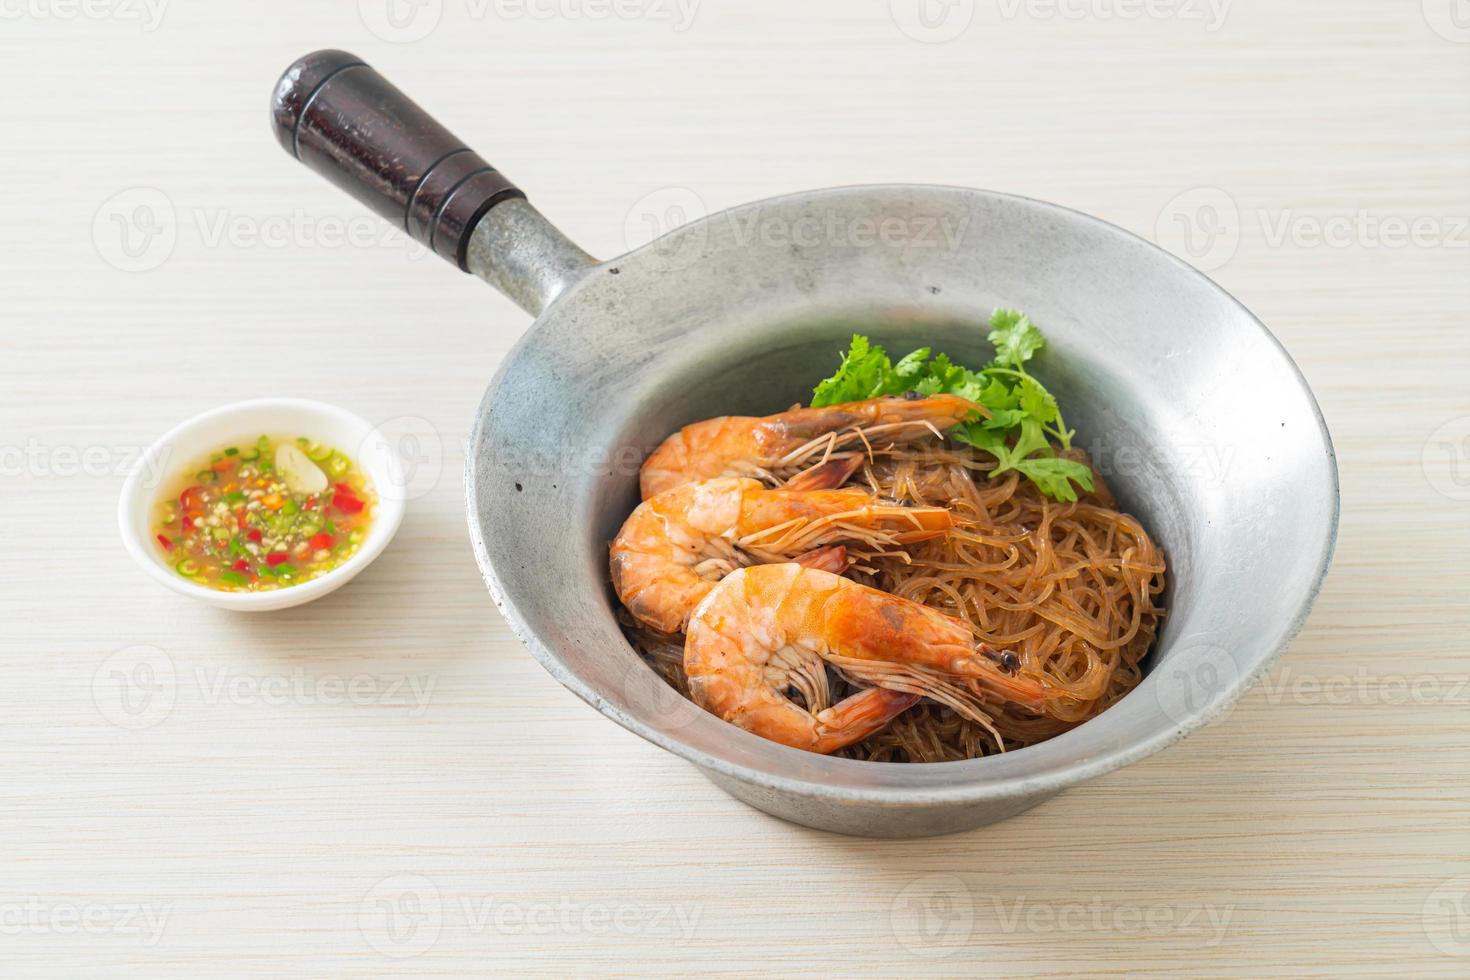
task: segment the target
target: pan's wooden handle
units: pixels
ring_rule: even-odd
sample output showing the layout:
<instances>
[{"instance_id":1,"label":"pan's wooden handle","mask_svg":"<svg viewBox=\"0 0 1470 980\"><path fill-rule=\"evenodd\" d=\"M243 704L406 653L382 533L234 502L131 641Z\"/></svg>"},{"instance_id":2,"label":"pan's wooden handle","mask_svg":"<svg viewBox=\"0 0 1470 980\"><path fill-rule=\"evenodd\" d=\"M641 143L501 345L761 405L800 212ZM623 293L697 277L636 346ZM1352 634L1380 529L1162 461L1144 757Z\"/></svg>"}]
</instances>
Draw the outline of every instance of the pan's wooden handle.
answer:
<instances>
[{"instance_id":1,"label":"pan's wooden handle","mask_svg":"<svg viewBox=\"0 0 1470 980\"><path fill-rule=\"evenodd\" d=\"M474 226L493 206L525 194L360 58L342 51L324 50L307 55L290 66L277 83L272 100L272 117L277 138L289 153L404 230L416 240L468 272L467 251Z\"/></svg>"}]
</instances>

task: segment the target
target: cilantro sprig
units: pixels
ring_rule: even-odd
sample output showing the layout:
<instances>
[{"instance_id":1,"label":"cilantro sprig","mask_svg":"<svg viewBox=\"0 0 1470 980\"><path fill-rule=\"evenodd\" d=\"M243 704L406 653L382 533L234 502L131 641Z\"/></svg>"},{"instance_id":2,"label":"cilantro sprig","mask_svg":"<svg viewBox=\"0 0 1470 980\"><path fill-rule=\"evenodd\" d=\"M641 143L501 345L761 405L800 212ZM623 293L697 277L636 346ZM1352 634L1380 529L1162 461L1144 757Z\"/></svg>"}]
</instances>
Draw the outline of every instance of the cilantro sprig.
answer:
<instances>
[{"instance_id":1,"label":"cilantro sprig","mask_svg":"<svg viewBox=\"0 0 1470 980\"><path fill-rule=\"evenodd\" d=\"M1070 450L1073 432L1066 427L1055 398L1024 366L1046 345L1043 335L1025 314L1002 308L993 314L987 339L996 348L995 360L976 371L954 363L947 355L920 347L894 364L881 346L873 345L866 336L855 335L836 373L815 387L812 407L915 392L921 395L954 394L983 406L991 417L970 419L952 430L955 438L995 457L998 464L989 474L993 477L1014 469L1031 480L1047 495L1062 502L1077 500L1075 484L1089 491L1095 489L1091 470L1080 462L1058 456L1058 449Z\"/></svg>"}]
</instances>

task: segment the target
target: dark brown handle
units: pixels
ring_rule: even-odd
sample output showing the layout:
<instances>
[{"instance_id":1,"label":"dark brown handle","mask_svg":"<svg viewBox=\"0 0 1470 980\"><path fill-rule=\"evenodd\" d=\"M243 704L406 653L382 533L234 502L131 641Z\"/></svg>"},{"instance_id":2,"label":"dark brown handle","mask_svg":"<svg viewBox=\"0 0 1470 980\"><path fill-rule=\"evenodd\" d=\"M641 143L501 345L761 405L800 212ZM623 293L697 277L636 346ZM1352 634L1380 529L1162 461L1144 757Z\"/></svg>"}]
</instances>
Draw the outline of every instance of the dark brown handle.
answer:
<instances>
[{"instance_id":1,"label":"dark brown handle","mask_svg":"<svg viewBox=\"0 0 1470 980\"><path fill-rule=\"evenodd\" d=\"M482 216L500 202L526 195L361 59L342 51L324 50L307 55L290 66L277 84L271 101L275 134L287 152L343 189L438 254L468 271L466 253L472 229Z\"/></svg>"}]
</instances>

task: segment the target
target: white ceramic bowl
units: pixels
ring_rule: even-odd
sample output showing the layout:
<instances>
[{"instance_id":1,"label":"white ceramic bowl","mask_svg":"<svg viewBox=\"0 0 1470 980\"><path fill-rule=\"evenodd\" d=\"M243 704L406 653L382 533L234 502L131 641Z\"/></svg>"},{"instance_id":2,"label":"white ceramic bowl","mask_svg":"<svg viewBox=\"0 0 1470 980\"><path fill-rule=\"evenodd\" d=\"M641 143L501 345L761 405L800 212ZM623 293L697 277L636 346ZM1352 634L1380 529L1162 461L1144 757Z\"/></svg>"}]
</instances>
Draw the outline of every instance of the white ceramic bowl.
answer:
<instances>
[{"instance_id":1,"label":"white ceramic bowl","mask_svg":"<svg viewBox=\"0 0 1470 980\"><path fill-rule=\"evenodd\" d=\"M389 445L367 421L340 408L318 401L290 398L270 398L229 404L193 417L162 436L139 459L126 478L119 504L119 527L128 552L151 578L180 593L221 608L245 611L263 611L286 608L306 603L336 590L357 575L381 553L399 528L404 510L404 495L397 490L405 486L398 458ZM348 455L371 482L378 498L377 514L357 552L338 568L305 583L267 592L225 592L207 588L181 577L167 562L155 543L152 528L153 506L182 466L231 444L252 444L261 434L304 436L338 448Z\"/></svg>"}]
</instances>

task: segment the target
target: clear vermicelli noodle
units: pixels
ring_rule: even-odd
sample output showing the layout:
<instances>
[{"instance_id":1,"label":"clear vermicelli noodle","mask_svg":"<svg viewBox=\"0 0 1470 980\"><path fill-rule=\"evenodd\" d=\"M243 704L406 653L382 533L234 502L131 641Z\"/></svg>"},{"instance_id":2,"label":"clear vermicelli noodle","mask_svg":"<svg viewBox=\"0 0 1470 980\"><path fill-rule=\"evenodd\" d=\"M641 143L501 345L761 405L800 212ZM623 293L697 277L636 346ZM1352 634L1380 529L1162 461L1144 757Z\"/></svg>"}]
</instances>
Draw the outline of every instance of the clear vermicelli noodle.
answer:
<instances>
[{"instance_id":1,"label":"clear vermicelli noodle","mask_svg":"<svg viewBox=\"0 0 1470 980\"><path fill-rule=\"evenodd\" d=\"M849 548L849 578L963 619L977 640L1007 654L1020 674L1043 679L1056 694L1040 707L1021 706L977 692L968 707L959 709L925 698L875 734L839 752L847 757L884 762L940 762L973 758L1044 741L1087 720L1125 696L1142 679L1141 662L1151 646L1163 613L1159 600L1165 581L1165 557L1134 518L1120 511L1101 478L1094 475L1095 489L1074 502L1054 501L1014 471L990 478L994 462L963 446L947 446L936 436L929 446L889 447L872 452L848 482L892 501L948 508L955 526L944 536L894 549ZM625 619L631 641L661 676L687 697L682 661L683 637L659 634ZM864 686L829 664L826 684L802 684L788 694L816 712ZM770 486L822 459L824 445L814 444L808 453L792 456L783 470L766 476Z\"/></svg>"},{"instance_id":2,"label":"clear vermicelli noodle","mask_svg":"<svg viewBox=\"0 0 1470 980\"><path fill-rule=\"evenodd\" d=\"M1140 664L1152 644L1163 612L1158 600L1164 588L1165 558L1137 521L1119 510L1100 477L1094 476L1097 489L1071 504L1051 500L1013 471L989 480L971 453L903 451L867 467L866 477L880 493L903 501L937 503L950 508L956 526L945 538L910 546L908 556L879 557L869 562L874 571L853 577L965 620L978 640L1015 655L1021 670L1044 677L1060 695L1039 715L1001 701L987 706L991 728L927 702L906 713L887 729L849 750L855 757L899 761L948 761L1030 744L1050 738L1096 715L1133 689L1143 677Z\"/></svg>"}]
</instances>

